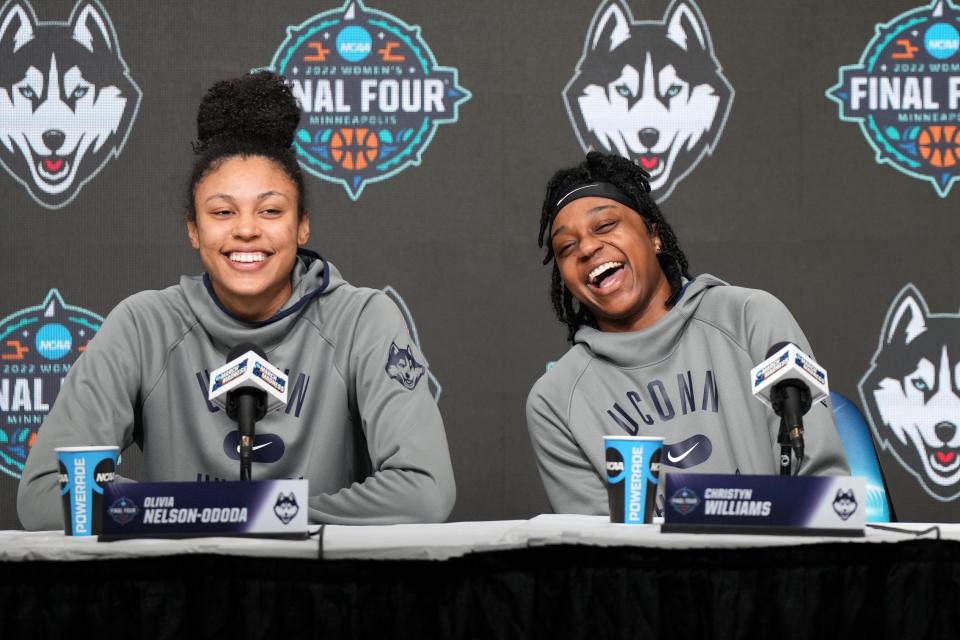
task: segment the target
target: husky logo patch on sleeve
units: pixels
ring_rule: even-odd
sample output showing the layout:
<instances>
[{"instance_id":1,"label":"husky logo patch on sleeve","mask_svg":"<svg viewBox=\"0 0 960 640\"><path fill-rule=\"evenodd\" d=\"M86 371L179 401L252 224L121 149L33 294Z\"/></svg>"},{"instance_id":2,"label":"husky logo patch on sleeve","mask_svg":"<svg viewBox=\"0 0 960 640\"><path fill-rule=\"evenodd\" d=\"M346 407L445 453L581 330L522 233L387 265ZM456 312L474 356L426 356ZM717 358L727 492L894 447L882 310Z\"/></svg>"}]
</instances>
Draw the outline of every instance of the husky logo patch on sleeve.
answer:
<instances>
[{"instance_id":1,"label":"husky logo patch on sleeve","mask_svg":"<svg viewBox=\"0 0 960 640\"><path fill-rule=\"evenodd\" d=\"M594 150L618 154L632 160L649 172L652 194L657 202L667 198L680 180L687 176L717 144L731 107L734 93L717 60L707 26L696 4L691 0L674 0L662 21L635 21L624 0L607 0L600 7L593 18L576 72L565 88L563 94L568 114L584 151Z\"/></svg>"},{"instance_id":2,"label":"husky logo patch on sleeve","mask_svg":"<svg viewBox=\"0 0 960 640\"><path fill-rule=\"evenodd\" d=\"M403 316L408 331L413 341L413 345L422 350L422 346L419 337L417 327L411 312L403 298L394 287L388 285L383 290L398 306ZM431 370L427 369L425 373L427 380L428 389L434 400L438 402L442 391L442 387L439 381Z\"/></svg>"},{"instance_id":3,"label":"husky logo patch on sleeve","mask_svg":"<svg viewBox=\"0 0 960 640\"><path fill-rule=\"evenodd\" d=\"M137 112L141 96L141 90L130 77L110 18L96 0L80 0L67 22L38 22L31 6L26 0L11 0L0 12L0 163L44 207L54 209L64 206L99 172L110 158L119 155Z\"/></svg>"},{"instance_id":4,"label":"husky logo patch on sleeve","mask_svg":"<svg viewBox=\"0 0 960 640\"><path fill-rule=\"evenodd\" d=\"M425 371L425 367L416 360L409 344L406 349L400 349L393 341L390 347L385 370L388 376L397 381L408 390L414 390Z\"/></svg>"},{"instance_id":5,"label":"husky logo patch on sleeve","mask_svg":"<svg viewBox=\"0 0 960 640\"><path fill-rule=\"evenodd\" d=\"M872 365L860 383L860 393L876 442L884 449L889 450L900 464L915 477L930 496L941 501L952 501L960 496L960 397L957 380L960 375L960 314L931 314L921 294L912 284L908 284L897 296L888 312Z\"/></svg>"}]
</instances>

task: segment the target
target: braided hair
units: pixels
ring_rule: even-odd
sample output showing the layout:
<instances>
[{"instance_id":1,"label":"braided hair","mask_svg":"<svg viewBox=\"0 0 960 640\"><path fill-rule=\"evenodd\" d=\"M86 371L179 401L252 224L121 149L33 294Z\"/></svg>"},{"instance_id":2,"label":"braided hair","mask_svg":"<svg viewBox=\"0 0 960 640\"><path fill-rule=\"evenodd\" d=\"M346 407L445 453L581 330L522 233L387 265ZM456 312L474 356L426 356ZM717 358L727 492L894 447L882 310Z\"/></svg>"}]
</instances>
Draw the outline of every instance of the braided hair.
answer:
<instances>
[{"instance_id":1,"label":"braided hair","mask_svg":"<svg viewBox=\"0 0 960 640\"><path fill-rule=\"evenodd\" d=\"M282 77L270 71L259 71L236 78L215 83L204 96L199 107L197 118L198 138L192 145L195 157L186 195L186 219L191 222L196 222L195 194L197 186L208 174L216 169L226 160L233 157L261 156L274 162L295 185L298 198L298 215L302 218L307 212L303 175L292 148L294 135L300 120L300 110L292 93Z\"/></svg>"},{"instance_id":2,"label":"braided hair","mask_svg":"<svg viewBox=\"0 0 960 640\"><path fill-rule=\"evenodd\" d=\"M653 233L655 229L661 241L661 251L657 257L660 265L671 287L671 295L667 301L667 307L673 306L681 292L683 278L690 279L687 260L670 225L649 193L648 174L633 162L620 156L592 151L588 153L585 160L576 166L556 172L547 185L542 208L538 246L547 248L543 263L553 262L550 293L552 305L558 319L568 327L568 341L572 343L576 332L583 326L597 327L596 320L586 306L577 301L563 283L559 268L556 262L549 236L553 210L559 199L576 187L596 182L606 182L612 184L637 202L635 209L642 218L649 233Z\"/></svg>"}]
</instances>

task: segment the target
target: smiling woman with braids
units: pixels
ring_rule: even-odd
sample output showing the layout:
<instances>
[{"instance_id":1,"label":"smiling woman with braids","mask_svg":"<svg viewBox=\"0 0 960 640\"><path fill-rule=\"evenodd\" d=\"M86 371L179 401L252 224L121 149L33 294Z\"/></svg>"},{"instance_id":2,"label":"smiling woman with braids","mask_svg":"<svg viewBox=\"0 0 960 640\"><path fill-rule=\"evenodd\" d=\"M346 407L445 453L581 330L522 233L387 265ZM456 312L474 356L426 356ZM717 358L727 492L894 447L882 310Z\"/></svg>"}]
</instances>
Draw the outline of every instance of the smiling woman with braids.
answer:
<instances>
[{"instance_id":1,"label":"smiling woman with braids","mask_svg":"<svg viewBox=\"0 0 960 640\"><path fill-rule=\"evenodd\" d=\"M426 362L412 339L399 308L382 291L353 287L320 255L303 247L311 235L303 177L291 147L301 114L289 88L273 73L261 72L214 84L200 104L195 159L186 194L186 228L206 272L162 291L143 291L119 303L69 373L29 455L18 493L18 514L29 529L53 529L63 526L54 446L138 444L144 454L144 480L177 481L236 479L239 471L236 423L206 401L204 374L224 364L227 352L240 343L258 344L278 368L289 369L291 400L285 408L269 414L258 424L253 457L253 478L306 478L309 482L309 520L345 524L378 524L444 521L453 506L455 487L442 421L425 379Z\"/></svg>"},{"instance_id":2,"label":"smiling woman with braids","mask_svg":"<svg viewBox=\"0 0 960 640\"><path fill-rule=\"evenodd\" d=\"M683 469L705 473L767 474L777 472L779 418L750 395L749 372L776 343L789 340L810 354L810 346L793 317L780 301L763 291L734 287L710 275L690 276L686 258L673 231L651 197L647 173L622 157L591 152L579 166L557 172L548 184L541 217L539 244L546 247L545 265L552 261L551 299L558 319L567 326L571 348L533 387L527 401L527 423L548 497L556 513L607 514L603 435L663 436L662 470ZM849 473L830 410L818 404L805 416L806 452L799 470L802 474L840 474Z\"/></svg>"}]
</instances>

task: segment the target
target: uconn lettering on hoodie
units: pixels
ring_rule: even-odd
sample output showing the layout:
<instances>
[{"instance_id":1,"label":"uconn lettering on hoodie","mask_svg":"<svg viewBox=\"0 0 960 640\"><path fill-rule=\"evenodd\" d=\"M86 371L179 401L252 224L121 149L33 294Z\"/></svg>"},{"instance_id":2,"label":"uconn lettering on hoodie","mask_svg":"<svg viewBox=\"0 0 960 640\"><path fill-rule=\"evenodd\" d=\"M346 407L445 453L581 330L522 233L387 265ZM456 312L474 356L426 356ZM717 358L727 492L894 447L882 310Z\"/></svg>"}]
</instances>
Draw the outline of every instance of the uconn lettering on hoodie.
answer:
<instances>
[{"instance_id":1,"label":"uconn lettering on hoodie","mask_svg":"<svg viewBox=\"0 0 960 640\"><path fill-rule=\"evenodd\" d=\"M713 370L706 370L696 377L690 370L676 374L673 380L652 379L639 389L631 389L625 392L623 400L616 401L606 414L631 437L638 434L640 422L648 426L671 421L676 417L698 412L719 413L719 399L716 380Z\"/></svg>"}]
</instances>

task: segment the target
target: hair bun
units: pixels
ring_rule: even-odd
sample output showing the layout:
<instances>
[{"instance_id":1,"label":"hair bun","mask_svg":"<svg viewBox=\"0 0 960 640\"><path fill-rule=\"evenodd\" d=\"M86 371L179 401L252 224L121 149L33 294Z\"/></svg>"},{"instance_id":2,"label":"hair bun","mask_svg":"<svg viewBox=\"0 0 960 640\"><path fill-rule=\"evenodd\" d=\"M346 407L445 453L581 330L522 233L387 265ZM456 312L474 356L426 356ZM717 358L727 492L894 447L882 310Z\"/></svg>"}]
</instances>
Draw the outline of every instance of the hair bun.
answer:
<instances>
[{"instance_id":1,"label":"hair bun","mask_svg":"<svg viewBox=\"0 0 960 640\"><path fill-rule=\"evenodd\" d=\"M300 110L292 93L282 77L270 71L259 71L236 78L218 82L209 89L202 99L197 115L198 139L194 147L197 152L205 151L214 141L223 139L248 140L288 149L292 146L294 134L300 120Z\"/></svg>"}]
</instances>

